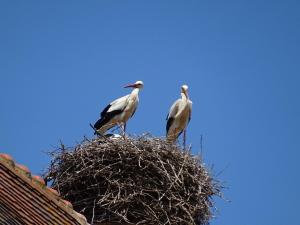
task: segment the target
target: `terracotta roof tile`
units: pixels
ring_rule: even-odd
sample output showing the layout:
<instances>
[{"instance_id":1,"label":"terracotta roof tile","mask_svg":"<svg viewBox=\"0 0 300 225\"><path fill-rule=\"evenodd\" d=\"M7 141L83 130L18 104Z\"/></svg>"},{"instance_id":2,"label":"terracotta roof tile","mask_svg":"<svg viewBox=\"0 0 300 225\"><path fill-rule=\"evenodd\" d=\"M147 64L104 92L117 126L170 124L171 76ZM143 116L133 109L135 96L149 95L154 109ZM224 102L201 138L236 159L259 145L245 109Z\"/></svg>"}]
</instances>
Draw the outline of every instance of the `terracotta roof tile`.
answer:
<instances>
[{"instance_id":1,"label":"terracotta roof tile","mask_svg":"<svg viewBox=\"0 0 300 225\"><path fill-rule=\"evenodd\" d=\"M30 171L26 166L15 163L12 157L8 154L0 153L0 224L7 225L16 225L31 224L29 225L52 224L86 225L88 224L85 217L81 214L74 211L71 203L60 198L58 192L55 190L46 186L44 181L40 176L32 175Z\"/></svg>"},{"instance_id":2,"label":"terracotta roof tile","mask_svg":"<svg viewBox=\"0 0 300 225\"><path fill-rule=\"evenodd\" d=\"M66 200L62 200L64 199L60 200L67 206L72 209L73 209L73 207L72 203Z\"/></svg>"},{"instance_id":3,"label":"terracotta roof tile","mask_svg":"<svg viewBox=\"0 0 300 225\"><path fill-rule=\"evenodd\" d=\"M13 158L9 155L4 153L0 153L0 161L2 161L8 164L10 164L8 165L13 167L15 166Z\"/></svg>"},{"instance_id":4,"label":"terracotta roof tile","mask_svg":"<svg viewBox=\"0 0 300 225\"><path fill-rule=\"evenodd\" d=\"M15 164L15 171L24 175L29 178L31 178L31 173L29 169L25 166L20 164Z\"/></svg>"},{"instance_id":5,"label":"terracotta roof tile","mask_svg":"<svg viewBox=\"0 0 300 225\"><path fill-rule=\"evenodd\" d=\"M43 178L37 175L33 175L35 176L32 176L32 182L38 185L42 188L45 188L46 186L45 182Z\"/></svg>"}]
</instances>

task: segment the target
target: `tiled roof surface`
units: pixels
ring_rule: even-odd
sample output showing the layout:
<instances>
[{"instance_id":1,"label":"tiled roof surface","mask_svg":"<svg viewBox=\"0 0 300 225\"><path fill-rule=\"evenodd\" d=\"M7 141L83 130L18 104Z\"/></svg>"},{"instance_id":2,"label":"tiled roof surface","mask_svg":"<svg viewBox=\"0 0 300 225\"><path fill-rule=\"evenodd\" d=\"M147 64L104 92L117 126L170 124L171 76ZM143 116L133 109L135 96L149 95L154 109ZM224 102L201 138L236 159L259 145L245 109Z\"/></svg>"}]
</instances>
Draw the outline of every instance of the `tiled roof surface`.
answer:
<instances>
[{"instance_id":1,"label":"tiled roof surface","mask_svg":"<svg viewBox=\"0 0 300 225\"><path fill-rule=\"evenodd\" d=\"M72 204L69 202L60 198L57 191L46 186L43 179L41 177L32 175L27 167L15 163L11 156L6 154L0 153L0 225L45 225L49 224L62 225L86 225L88 224L85 217L72 209Z\"/></svg>"}]
</instances>

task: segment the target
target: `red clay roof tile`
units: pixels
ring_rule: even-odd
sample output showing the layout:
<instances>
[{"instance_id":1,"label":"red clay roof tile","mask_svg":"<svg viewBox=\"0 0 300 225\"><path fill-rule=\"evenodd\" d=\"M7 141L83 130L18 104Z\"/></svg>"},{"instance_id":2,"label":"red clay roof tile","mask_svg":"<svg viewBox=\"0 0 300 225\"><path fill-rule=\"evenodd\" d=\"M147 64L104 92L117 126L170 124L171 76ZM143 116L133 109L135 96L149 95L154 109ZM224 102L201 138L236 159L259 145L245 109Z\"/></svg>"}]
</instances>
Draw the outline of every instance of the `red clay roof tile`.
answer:
<instances>
[{"instance_id":1,"label":"red clay roof tile","mask_svg":"<svg viewBox=\"0 0 300 225\"><path fill-rule=\"evenodd\" d=\"M32 182L33 182L38 185L42 188L45 188L46 185L44 179L41 177L37 175L33 175L35 176L32 176Z\"/></svg>"},{"instance_id":2,"label":"red clay roof tile","mask_svg":"<svg viewBox=\"0 0 300 225\"><path fill-rule=\"evenodd\" d=\"M29 169L25 166L20 164L15 164L15 171L24 175L29 178L31 178L31 173Z\"/></svg>"},{"instance_id":3,"label":"red clay roof tile","mask_svg":"<svg viewBox=\"0 0 300 225\"><path fill-rule=\"evenodd\" d=\"M0 180L1 178L0 187L0 223L5 225L12 224L21 225L26 224L30 225L34 224L38 225L43 224L58 224L81 225L87 225L86 217L81 214L74 211L71 203L60 198L58 192L52 188L46 187L44 180L39 176L32 176L29 169L25 165L16 164L11 156L4 153L0 153Z\"/></svg>"}]
</instances>

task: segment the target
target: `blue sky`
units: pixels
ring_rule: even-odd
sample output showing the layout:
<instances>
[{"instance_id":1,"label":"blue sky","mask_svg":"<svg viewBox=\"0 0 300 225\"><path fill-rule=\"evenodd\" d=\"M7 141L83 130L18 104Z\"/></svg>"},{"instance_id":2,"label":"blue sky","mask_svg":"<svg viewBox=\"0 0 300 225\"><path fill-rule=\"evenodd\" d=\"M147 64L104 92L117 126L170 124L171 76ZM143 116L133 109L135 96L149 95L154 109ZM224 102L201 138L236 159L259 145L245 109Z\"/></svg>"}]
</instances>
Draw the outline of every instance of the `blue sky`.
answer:
<instances>
[{"instance_id":1,"label":"blue sky","mask_svg":"<svg viewBox=\"0 0 300 225\"><path fill-rule=\"evenodd\" d=\"M163 136L165 131L165 118L171 103L179 97L180 85L187 83L190 88L190 95L193 102L193 116L188 131L188 143L192 143L194 154L200 151L200 136L203 135L203 154L206 165L216 173L222 172L218 177L228 188L223 191L229 202L216 199L219 212L211 224L268 225L299 225L299 155L300 146L299 141L300 111L299 100L300 4L297 0L275 1L214 1L201 0L197 1L88 1L1 1L0 6L0 108L0 152L10 153L19 163L27 165L33 173L40 173L49 164L49 157L44 153L58 145L60 138L68 146L75 145L84 136L93 137L88 123L97 121L101 109L112 100L129 92L122 85L142 79L146 85L140 95L140 105L134 117L128 124L128 133L135 134L149 132L156 136Z\"/></svg>"}]
</instances>

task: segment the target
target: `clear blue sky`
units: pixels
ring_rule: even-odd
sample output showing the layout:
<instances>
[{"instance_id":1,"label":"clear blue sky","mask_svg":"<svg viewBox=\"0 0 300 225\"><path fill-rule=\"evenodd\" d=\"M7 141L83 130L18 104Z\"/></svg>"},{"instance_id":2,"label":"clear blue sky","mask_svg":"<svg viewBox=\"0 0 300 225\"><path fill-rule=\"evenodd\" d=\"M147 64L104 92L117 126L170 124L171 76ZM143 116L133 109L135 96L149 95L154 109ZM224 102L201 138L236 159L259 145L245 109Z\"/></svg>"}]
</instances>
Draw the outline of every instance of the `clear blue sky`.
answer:
<instances>
[{"instance_id":1,"label":"clear blue sky","mask_svg":"<svg viewBox=\"0 0 300 225\"><path fill-rule=\"evenodd\" d=\"M146 85L140 95L140 103L137 113L128 124L128 133L135 134L149 132L157 136L163 136L165 131L165 117L172 102L178 98L180 84L187 83L190 87L190 95L193 102L193 116L188 131L188 142L192 143L194 153L199 151L201 133L204 138L203 158L208 166L214 165L214 173L223 172L217 177L226 183L225 195L231 202L216 200L220 212L211 224L240 225L299 225L299 170L300 146L299 142L300 112L299 100L300 68L300 24L299 1L288 0L276 1L243 0L215 1L202 0L192 1L21 1L4 1L0 2L0 138L0 152L10 153L18 162L26 165L35 173L39 173L48 166L49 158L44 152L58 145L60 139L69 146L76 144L85 135L93 137L88 123L96 121L102 108L112 100L129 92L122 85L142 79Z\"/></svg>"}]
</instances>

